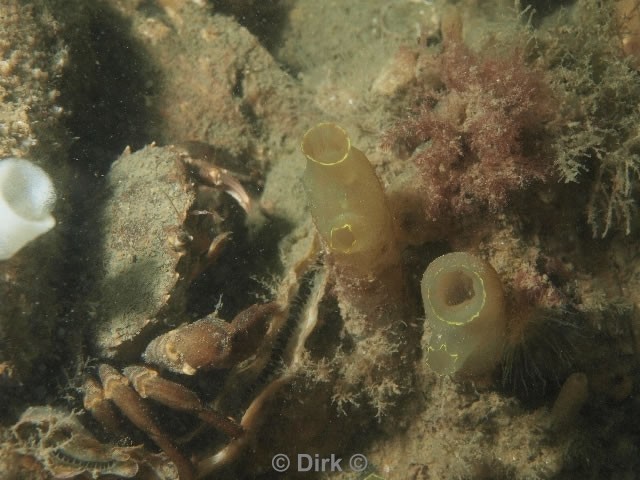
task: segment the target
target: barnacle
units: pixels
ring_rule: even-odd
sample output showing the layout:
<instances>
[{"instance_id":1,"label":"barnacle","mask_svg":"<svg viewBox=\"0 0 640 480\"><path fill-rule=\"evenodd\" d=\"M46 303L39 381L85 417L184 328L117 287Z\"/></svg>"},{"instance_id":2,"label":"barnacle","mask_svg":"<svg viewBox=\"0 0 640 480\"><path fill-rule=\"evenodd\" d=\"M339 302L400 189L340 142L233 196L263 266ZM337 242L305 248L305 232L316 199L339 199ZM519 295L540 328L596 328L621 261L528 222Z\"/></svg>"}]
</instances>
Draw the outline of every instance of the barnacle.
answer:
<instances>
[{"instance_id":1,"label":"barnacle","mask_svg":"<svg viewBox=\"0 0 640 480\"><path fill-rule=\"evenodd\" d=\"M440 375L452 374L459 372L469 375L480 375L490 372L500 358L505 332L505 302L501 282L495 270L486 262L470 254L462 252L445 254L433 261L426 269L421 284L421 288L425 311L431 334L427 348L427 361L433 370Z\"/></svg>"}]
</instances>

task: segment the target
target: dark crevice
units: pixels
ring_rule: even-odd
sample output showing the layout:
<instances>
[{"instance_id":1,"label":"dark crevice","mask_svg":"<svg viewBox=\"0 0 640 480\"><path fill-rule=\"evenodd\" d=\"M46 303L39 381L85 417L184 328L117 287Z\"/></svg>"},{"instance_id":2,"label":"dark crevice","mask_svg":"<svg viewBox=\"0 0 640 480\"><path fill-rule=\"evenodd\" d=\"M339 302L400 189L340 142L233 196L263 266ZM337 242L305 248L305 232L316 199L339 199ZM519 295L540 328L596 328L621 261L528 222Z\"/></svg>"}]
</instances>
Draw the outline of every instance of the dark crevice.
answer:
<instances>
[{"instance_id":1,"label":"dark crevice","mask_svg":"<svg viewBox=\"0 0 640 480\"><path fill-rule=\"evenodd\" d=\"M281 41L283 28L287 20L288 14L290 8L289 1L285 0L247 0L240 2L236 0L211 0L215 12L235 17L238 22L256 36L262 45L272 54Z\"/></svg>"},{"instance_id":2,"label":"dark crevice","mask_svg":"<svg viewBox=\"0 0 640 480\"><path fill-rule=\"evenodd\" d=\"M36 373L36 377L28 383L34 386L33 391L24 393L27 402L60 401L60 389L66 389L76 371L79 359L91 356L91 351L85 351L94 318L87 300L94 287L94 281L99 272L99 262L104 234L100 221L103 206L108 194L105 190L105 177L112 163L128 145L135 150L151 140L148 131L152 116L144 100L150 93L146 86L152 67L145 58L143 50L128 34L129 26L115 11L100 3L79 3L76 15L57 17L69 56L69 62L59 85L61 104L67 114L63 124L72 140L66 161L72 174L60 198L68 215L58 218L56 229L63 236L65 245L56 282L62 311L57 319L55 335L57 348L47 354L42 364L47 366ZM69 11L64 8L56 8L56 1L52 0L48 6L53 15Z\"/></svg>"}]
</instances>

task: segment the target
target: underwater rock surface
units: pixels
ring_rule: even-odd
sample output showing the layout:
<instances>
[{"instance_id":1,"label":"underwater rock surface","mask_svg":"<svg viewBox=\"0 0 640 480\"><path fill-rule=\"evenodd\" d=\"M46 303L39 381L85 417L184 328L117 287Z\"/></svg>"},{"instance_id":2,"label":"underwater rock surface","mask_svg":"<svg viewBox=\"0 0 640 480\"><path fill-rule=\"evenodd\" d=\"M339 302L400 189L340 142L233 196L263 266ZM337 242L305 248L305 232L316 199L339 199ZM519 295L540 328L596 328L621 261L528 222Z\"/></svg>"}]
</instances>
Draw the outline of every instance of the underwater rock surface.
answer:
<instances>
[{"instance_id":1,"label":"underwater rock surface","mask_svg":"<svg viewBox=\"0 0 640 480\"><path fill-rule=\"evenodd\" d=\"M51 176L55 189L66 190L70 183L67 154L71 139L64 125L65 110L60 102L60 79L68 64L68 53L64 40L56 34L59 26L37 6L17 1L5 1L2 6L3 15L0 21L0 158L14 157L27 159L43 169ZM54 346L60 338L56 332L56 322L66 309L64 305L65 292L59 288L60 282L65 282L64 265L66 253L62 238L63 234L60 227L26 246L11 258L0 261L0 386L0 412L6 413L12 408L8 395L21 395L25 384L41 382L48 362L60 360ZM68 207L62 198L55 206L55 217L63 222L69 217Z\"/></svg>"},{"instance_id":2,"label":"underwater rock surface","mask_svg":"<svg viewBox=\"0 0 640 480\"><path fill-rule=\"evenodd\" d=\"M0 266L0 477L17 479L148 475L152 478L272 478L275 454L292 460L286 478L436 479L635 478L639 475L638 335L640 296L638 141L637 2L518 2L508 0L319 2L311 0L272 1L108 0L92 3L51 0L28 7L7 0L1 76L0 149L50 168L60 198L55 229ZM437 310L421 306L420 282L429 263L455 251L474 256L491 273L490 279L456 267L429 278L439 285ZM327 171L305 186L305 156L338 145L343 153L357 145L361 166L335 178ZM342 460L342 471L298 471L298 455ZM498 316L458 328L449 313L467 304L483 306L470 313ZM319 128L310 150L303 133L318 125L341 125L338 144ZM455 342L445 370L436 368L430 349L449 349ZM458 353L479 353L480 368L456 366ZM149 343L157 370L149 370L142 355ZM348 461L357 453L367 458L362 472ZM58 88L68 116L56 117ZM353 187L367 175L370 196ZM356 259L360 240L373 247ZM91 459L78 452L90 445ZM124 415L108 415L116 406Z\"/></svg>"}]
</instances>

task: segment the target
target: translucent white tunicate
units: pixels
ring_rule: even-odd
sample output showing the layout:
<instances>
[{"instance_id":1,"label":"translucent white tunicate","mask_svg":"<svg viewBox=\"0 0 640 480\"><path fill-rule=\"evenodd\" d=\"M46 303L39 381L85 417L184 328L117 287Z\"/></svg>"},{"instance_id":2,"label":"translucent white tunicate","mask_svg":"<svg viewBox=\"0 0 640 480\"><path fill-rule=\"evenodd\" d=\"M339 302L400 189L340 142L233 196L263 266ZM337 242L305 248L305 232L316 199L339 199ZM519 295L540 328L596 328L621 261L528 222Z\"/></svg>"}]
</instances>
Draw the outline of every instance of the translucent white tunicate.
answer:
<instances>
[{"instance_id":1,"label":"translucent white tunicate","mask_svg":"<svg viewBox=\"0 0 640 480\"><path fill-rule=\"evenodd\" d=\"M56 223L51 213L56 196L52 181L46 172L28 160L13 158L0 159L0 261L11 257L25 245L52 228Z\"/></svg>"}]
</instances>

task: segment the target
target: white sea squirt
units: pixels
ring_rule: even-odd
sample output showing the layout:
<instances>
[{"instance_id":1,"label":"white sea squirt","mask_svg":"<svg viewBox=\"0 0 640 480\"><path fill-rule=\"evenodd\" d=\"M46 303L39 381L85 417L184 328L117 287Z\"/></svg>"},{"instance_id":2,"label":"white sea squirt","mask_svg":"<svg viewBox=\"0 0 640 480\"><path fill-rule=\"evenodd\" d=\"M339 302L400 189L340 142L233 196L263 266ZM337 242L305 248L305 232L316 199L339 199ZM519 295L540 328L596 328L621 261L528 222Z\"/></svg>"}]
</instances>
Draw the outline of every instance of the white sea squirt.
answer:
<instances>
[{"instance_id":1,"label":"white sea squirt","mask_svg":"<svg viewBox=\"0 0 640 480\"><path fill-rule=\"evenodd\" d=\"M56 222L51 213L56 197L53 182L45 171L28 160L15 158L0 159L0 260L5 260L11 257L28 243L48 231L55 226Z\"/></svg>"}]
</instances>

